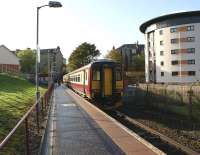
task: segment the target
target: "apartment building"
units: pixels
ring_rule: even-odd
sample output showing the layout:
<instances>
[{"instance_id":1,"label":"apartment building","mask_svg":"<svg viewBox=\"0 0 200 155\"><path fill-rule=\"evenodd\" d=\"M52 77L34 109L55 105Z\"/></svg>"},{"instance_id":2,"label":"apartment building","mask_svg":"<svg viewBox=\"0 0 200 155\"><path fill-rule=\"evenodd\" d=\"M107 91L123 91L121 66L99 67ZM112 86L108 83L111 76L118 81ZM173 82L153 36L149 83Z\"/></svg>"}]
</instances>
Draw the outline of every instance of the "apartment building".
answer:
<instances>
[{"instance_id":1,"label":"apartment building","mask_svg":"<svg viewBox=\"0 0 200 155\"><path fill-rule=\"evenodd\" d=\"M183 12L165 15L150 20L144 23L140 27L140 31L145 34L145 72L146 82L163 83L185 83L198 82L200 79L200 11L192 11L190 12Z\"/></svg>"}]
</instances>

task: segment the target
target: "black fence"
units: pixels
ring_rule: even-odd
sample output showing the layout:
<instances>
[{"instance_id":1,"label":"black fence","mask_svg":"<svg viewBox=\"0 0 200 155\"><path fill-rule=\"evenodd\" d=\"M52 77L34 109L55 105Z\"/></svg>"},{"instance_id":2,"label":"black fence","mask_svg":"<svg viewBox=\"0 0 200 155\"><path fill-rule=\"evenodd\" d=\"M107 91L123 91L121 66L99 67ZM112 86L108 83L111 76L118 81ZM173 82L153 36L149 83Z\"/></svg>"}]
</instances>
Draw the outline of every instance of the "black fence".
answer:
<instances>
[{"instance_id":1,"label":"black fence","mask_svg":"<svg viewBox=\"0 0 200 155\"><path fill-rule=\"evenodd\" d=\"M200 113L200 86L194 85L180 86L182 85L167 85L147 84L141 84L130 87L127 88L124 99L126 100L124 101L133 105L140 105L151 106L166 111L184 116L188 117L190 119L195 119L200 121L200 117L199 119Z\"/></svg>"}]
</instances>

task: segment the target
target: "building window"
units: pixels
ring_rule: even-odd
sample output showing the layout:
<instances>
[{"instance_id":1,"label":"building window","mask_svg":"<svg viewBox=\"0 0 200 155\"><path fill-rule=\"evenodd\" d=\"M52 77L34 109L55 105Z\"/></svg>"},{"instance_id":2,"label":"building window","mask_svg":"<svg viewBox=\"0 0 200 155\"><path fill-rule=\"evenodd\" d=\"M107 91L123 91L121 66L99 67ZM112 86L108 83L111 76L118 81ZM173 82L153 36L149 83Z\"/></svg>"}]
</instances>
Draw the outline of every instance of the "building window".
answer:
<instances>
[{"instance_id":1,"label":"building window","mask_svg":"<svg viewBox=\"0 0 200 155\"><path fill-rule=\"evenodd\" d=\"M160 30L159 33L161 36L163 34L163 30Z\"/></svg>"},{"instance_id":2,"label":"building window","mask_svg":"<svg viewBox=\"0 0 200 155\"><path fill-rule=\"evenodd\" d=\"M195 64L195 60L187 60L188 64Z\"/></svg>"},{"instance_id":3,"label":"building window","mask_svg":"<svg viewBox=\"0 0 200 155\"><path fill-rule=\"evenodd\" d=\"M160 63L161 66L164 66L164 62L162 60Z\"/></svg>"},{"instance_id":4,"label":"building window","mask_svg":"<svg viewBox=\"0 0 200 155\"><path fill-rule=\"evenodd\" d=\"M170 63L173 65L178 65L179 63L179 61L177 60L175 60Z\"/></svg>"},{"instance_id":5,"label":"building window","mask_svg":"<svg viewBox=\"0 0 200 155\"><path fill-rule=\"evenodd\" d=\"M152 54L149 50L149 57L152 57Z\"/></svg>"},{"instance_id":6,"label":"building window","mask_svg":"<svg viewBox=\"0 0 200 155\"><path fill-rule=\"evenodd\" d=\"M131 50L132 54L137 54L137 53L136 49L133 49Z\"/></svg>"},{"instance_id":7,"label":"building window","mask_svg":"<svg viewBox=\"0 0 200 155\"><path fill-rule=\"evenodd\" d=\"M171 39L171 43L173 44L178 43L178 39Z\"/></svg>"},{"instance_id":8,"label":"building window","mask_svg":"<svg viewBox=\"0 0 200 155\"><path fill-rule=\"evenodd\" d=\"M160 45L163 45L163 41L160 41Z\"/></svg>"},{"instance_id":9,"label":"building window","mask_svg":"<svg viewBox=\"0 0 200 155\"><path fill-rule=\"evenodd\" d=\"M164 55L164 51L160 51L160 55L163 56Z\"/></svg>"},{"instance_id":10,"label":"building window","mask_svg":"<svg viewBox=\"0 0 200 155\"><path fill-rule=\"evenodd\" d=\"M187 31L194 31L194 25L190 25L192 26L187 26Z\"/></svg>"},{"instance_id":11,"label":"building window","mask_svg":"<svg viewBox=\"0 0 200 155\"><path fill-rule=\"evenodd\" d=\"M173 73L172 71L172 76L178 76L178 71L174 71Z\"/></svg>"},{"instance_id":12,"label":"building window","mask_svg":"<svg viewBox=\"0 0 200 155\"><path fill-rule=\"evenodd\" d=\"M187 51L187 53L195 53L195 48L188 48Z\"/></svg>"},{"instance_id":13,"label":"building window","mask_svg":"<svg viewBox=\"0 0 200 155\"><path fill-rule=\"evenodd\" d=\"M191 76L195 76L196 72L194 71L188 71L188 75Z\"/></svg>"},{"instance_id":14,"label":"building window","mask_svg":"<svg viewBox=\"0 0 200 155\"><path fill-rule=\"evenodd\" d=\"M148 47L151 47L151 44L149 40L148 45Z\"/></svg>"},{"instance_id":15,"label":"building window","mask_svg":"<svg viewBox=\"0 0 200 155\"><path fill-rule=\"evenodd\" d=\"M164 76L164 72L161 72L161 76Z\"/></svg>"},{"instance_id":16,"label":"building window","mask_svg":"<svg viewBox=\"0 0 200 155\"><path fill-rule=\"evenodd\" d=\"M194 42L195 41L195 37L188 37L186 38L188 42Z\"/></svg>"},{"instance_id":17,"label":"building window","mask_svg":"<svg viewBox=\"0 0 200 155\"><path fill-rule=\"evenodd\" d=\"M175 50L171 50L171 54L178 54L179 49L178 51L178 49L173 49Z\"/></svg>"},{"instance_id":18,"label":"building window","mask_svg":"<svg viewBox=\"0 0 200 155\"><path fill-rule=\"evenodd\" d=\"M170 31L172 33L177 32L177 28L171 28Z\"/></svg>"}]
</instances>

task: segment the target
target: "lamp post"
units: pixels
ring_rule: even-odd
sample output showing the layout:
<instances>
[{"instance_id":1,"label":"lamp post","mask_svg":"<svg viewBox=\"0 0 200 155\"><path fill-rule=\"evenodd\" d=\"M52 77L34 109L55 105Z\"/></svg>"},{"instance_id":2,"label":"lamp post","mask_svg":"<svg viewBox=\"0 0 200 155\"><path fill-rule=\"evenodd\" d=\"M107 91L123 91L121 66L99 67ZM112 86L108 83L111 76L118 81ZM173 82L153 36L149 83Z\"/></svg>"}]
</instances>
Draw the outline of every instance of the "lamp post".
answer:
<instances>
[{"instance_id":1,"label":"lamp post","mask_svg":"<svg viewBox=\"0 0 200 155\"><path fill-rule=\"evenodd\" d=\"M37 7L37 24L36 39L36 50L37 48L36 55L36 70L35 68L36 73L35 77L36 85L36 100L37 102L40 96L39 88L38 75L38 66L40 65L38 65L40 61L40 56L39 41L39 10L42 8L47 6L55 8L62 7L62 4L60 2L54 1L49 1L49 4L45 5L44 5Z\"/></svg>"}]
</instances>

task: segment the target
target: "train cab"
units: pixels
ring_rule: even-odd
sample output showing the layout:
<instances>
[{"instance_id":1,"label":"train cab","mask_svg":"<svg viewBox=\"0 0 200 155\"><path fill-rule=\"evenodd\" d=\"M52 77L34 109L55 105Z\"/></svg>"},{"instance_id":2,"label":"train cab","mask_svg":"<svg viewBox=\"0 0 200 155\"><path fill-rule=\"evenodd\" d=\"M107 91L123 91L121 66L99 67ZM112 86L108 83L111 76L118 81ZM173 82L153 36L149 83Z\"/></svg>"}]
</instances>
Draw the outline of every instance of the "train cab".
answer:
<instances>
[{"instance_id":1,"label":"train cab","mask_svg":"<svg viewBox=\"0 0 200 155\"><path fill-rule=\"evenodd\" d=\"M119 63L112 61L106 60L108 61L104 61L96 62L91 66L91 86L92 98L100 99L115 100L119 99L121 97L123 90L123 83L121 67Z\"/></svg>"},{"instance_id":2,"label":"train cab","mask_svg":"<svg viewBox=\"0 0 200 155\"><path fill-rule=\"evenodd\" d=\"M91 63L65 75L63 80L67 85L68 86L78 93L90 99L97 100L105 101L114 102L120 99L123 93L123 79L121 67L120 63L111 60L105 59L101 60L98 60Z\"/></svg>"}]
</instances>

